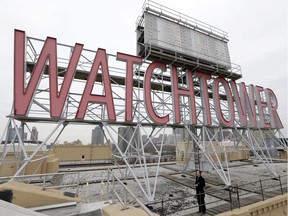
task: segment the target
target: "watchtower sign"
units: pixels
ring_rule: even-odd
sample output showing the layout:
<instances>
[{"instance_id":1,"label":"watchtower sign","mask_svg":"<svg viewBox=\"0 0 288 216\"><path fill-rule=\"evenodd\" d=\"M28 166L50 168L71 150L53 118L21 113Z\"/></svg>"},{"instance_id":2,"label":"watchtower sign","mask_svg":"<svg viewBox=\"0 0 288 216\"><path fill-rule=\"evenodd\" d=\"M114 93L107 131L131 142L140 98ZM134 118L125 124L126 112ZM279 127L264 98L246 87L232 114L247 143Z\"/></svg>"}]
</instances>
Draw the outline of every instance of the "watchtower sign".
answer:
<instances>
[{"instance_id":1,"label":"watchtower sign","mask_svg":"<svg viewBox=\"0 0 288 216\"><path fill-rule=\"evenodd\" d=\"M79 70L82 63L79 56L83 55L83 44L76 44L71 49L71 57L67 60L67 68L63 71L59 69L57 61L57 43L55 38L47 38L36 60L32 62L27 61L26 55L25 32L15 30L14 91L14 116L21 118L28 118L32 114L31 105L39 91L40 81L45 76L49 81L49 88L45 90L49 93L49 107L46 107L49 112L51 120L60 119L75 121L85 121L88 117L88 107L102 105L106 107L106 114L98 121L107 121L122 124L124 122L133 123L137 122L133 115L136 108L133 93L137 90L141 91L143 100L141 104L143 116L149 116L150 120L143 118L144 123L176 125L185 123L191 125L198 126L202 125L211 126L215 124L225 127L233 127L268 128L276 129L284 128L277 112L278 104L277 97L271 89L252 85L246 86L245 83L236 84L235 80L198 71L188 65L185 69L173 64L168 65L160 61L146 62L140 57L122 53L116 53L116 63L121 60L125 65L121 75L112 75L111 70L114 66L109 64L108 56L105 49L98 49L88 71ZM84 79L84 87L74 116L62 116L70 108L66 106L69 94L73 94L71 87L73 80L77 80L77 73L86 75ZM124 94L118 94L115 88L115 79L122 80L123 84L117 85L125 89ZM124 116L117 114L115 103L119 99L123 104L123 110ZM31 69L30 77L27 82L25 67ZM98 91L94 89L95 82L104 87ZM158 97L152 97L156 94L164 96L166 100L160 101ZM38 116L39 117L49 121L48 117ZM62 84L57 83L61 76ZM139 86L132 85L138 82ZM49 66L45 69L47 62ZM159 80L164 80L160 84ZM186 101L181 104L181 100Z\"/></svg>"}]
</instances>

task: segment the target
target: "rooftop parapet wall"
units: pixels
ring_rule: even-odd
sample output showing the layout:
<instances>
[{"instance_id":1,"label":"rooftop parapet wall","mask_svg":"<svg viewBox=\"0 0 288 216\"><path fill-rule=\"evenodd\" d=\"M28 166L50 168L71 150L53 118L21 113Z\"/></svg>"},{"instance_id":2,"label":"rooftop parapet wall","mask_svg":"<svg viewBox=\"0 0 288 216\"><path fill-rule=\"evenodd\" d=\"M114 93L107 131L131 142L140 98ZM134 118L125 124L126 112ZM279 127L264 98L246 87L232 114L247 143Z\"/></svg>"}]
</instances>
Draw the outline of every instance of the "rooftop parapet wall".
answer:
<instances>
[{"instance_id":1,"label":"rooftop parapet wall","mask_svg":"<svg viewBox=\"0 0 288 216\"><path fill-rule=\"evenodd\" d=\"M86 146L84 145L80 146L62 145L58 145L60 146L55 146L53 150L57 158L59 158L60 162L71 161L75 161L94 160L111 160L112 158L112 147L108 145L92 145Z\"/></svg>"},{"instance_id":2,"label":"rooftop parapet wall","mask_svg":"<svg viewBox=\"0 0 288 216\"><path fill-rule=\"evenodd\" d=\"M37 154L32 158L33 162L30 162L27 166L24 173L26 175L37 174L50 173L54 173L58 172L59 168L59 158L55 157L55 154L49 154L46 159L39 159L43 156L39 154ZM17 161L15 161L15 157L14 154L10 153L8 154L7 154L3 163L1 164L0 169L0 177L11 176L12 176L16 173L17 169ZM31 155L32 153L31 151L27 151L28 155ZM33 171L37 170L35 173Z\"/></svg>"},{"instance_id":3,"label":"rooftop parapet wall","mask_svg":"<svg viewBox=\"0 0 288 216\"><path fill-rule=\"evenodd\" d=\"M250 205L243 207L239 209L236 209L232 211L222 213L217 215L218 216L258 216L256 215L267 216L273 215L282 216L287 216L287 193L282 195L274 197L273 198Z\"/></svg>"}]
</instances>

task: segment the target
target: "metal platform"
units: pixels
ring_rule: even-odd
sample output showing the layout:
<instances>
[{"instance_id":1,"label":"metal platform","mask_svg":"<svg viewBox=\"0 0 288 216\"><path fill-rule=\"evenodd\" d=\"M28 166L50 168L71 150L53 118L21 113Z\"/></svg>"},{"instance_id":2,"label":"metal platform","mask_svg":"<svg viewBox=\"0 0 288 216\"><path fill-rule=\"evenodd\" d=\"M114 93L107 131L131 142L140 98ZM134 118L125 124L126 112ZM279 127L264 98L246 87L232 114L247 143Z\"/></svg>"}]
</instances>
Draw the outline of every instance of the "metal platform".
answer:
<instances>
[{"instance_id":1,"label":"metal platform","mask_svg":"<svg viewBox=\"0 0 288 216\"><path fill-rule=\"evenodd\" d=\"M150 44L144 44L138 43L141 44L141 49L138 55L145 59L153 61L158 61L163 62L169 65L175 65L184 69L184 70L190 68L194 71L202 72L214 76L219 76L235 80L242 78L241 68L240 65L233 64L228 68L220 64L214 63L209 62L201 59L186 55L178 52L174 52L170 50L166 50L160 47Z\"/></svg>"},{"instance_id":2,"label":"metal platform","mask_svg":"<svg viewBox=\"0 0 288 216\"><path fill-rule=\"evenodd\" d=\"M241 68L239 65L231 63L228 48L228 34L224 31L198 20L174 10L166 7L153 1L146 1L143 5L142 17L141 15L136 22L137 44L137 54L143 58L153 61L158 61L163 62L169 65L176 65L183 68L189 68L209 74L236 80L242 78Z\"/></svg>"}]
</instances>

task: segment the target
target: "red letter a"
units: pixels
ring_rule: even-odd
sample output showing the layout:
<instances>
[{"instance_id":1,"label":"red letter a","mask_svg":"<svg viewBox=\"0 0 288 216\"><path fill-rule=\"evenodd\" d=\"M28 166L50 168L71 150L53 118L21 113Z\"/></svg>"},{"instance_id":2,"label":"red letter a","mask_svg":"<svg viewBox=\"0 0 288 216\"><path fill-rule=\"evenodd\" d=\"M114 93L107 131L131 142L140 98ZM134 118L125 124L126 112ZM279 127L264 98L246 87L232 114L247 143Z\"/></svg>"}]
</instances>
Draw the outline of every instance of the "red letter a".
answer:
<instances>
[{"instance_id":1,"label":"red letter a","mask_svg":"<svg viewBox=\"0 0 288 216\"><path fill-rule=\"evenodd\" d=\"M116 119L114 104L113 99L110 79L107 60L106 53L105 49L98 49L86 84L80 103L76 116L76 119L84 119L86 112L88 104L89 103L93 103L106 104L106 106L108 114L108 119L111 121L115 121ZM105 95L96 95L92 94L92 92L95 80L96 79L98 70L100 65L101 65L102 73L102 79L103 79Z\"/></svg>"}]
</instances>

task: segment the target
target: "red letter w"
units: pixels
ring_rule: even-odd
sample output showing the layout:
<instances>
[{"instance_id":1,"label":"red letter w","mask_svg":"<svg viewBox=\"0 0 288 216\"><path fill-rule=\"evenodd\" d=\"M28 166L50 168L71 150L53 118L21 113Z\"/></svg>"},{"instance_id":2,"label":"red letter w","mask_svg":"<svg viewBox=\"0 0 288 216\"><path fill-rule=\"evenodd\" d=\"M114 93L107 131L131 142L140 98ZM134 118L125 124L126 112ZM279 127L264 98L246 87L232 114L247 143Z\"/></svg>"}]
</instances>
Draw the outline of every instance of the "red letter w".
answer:
<instances>
[{"instance_id":1,"label":"red letter w","mask_svg":"<svg viewBox=\"0 0 288 216\"><path fill-rule=\"evenodd\" d=\"M72 80L74 77L79 59L83 48L83 44L75 44L73 51L63 82L61 86L60 92L58 92L58 78L57 55L57 43L55 38L46 37L47 38L39 56L37 63L31 74L31 76L26 88L25 87L25 63L25 50L26 45L25 40L25 32L23 31L15 30L14 46L14 115L21 116L27 116L31 105L31 101L34 97L41 78L47 61L49 61L49 78L50 100L50 116L53 118L60 118L62 114L64 105L71 85Z\"/></svg>"}]
</instances>

